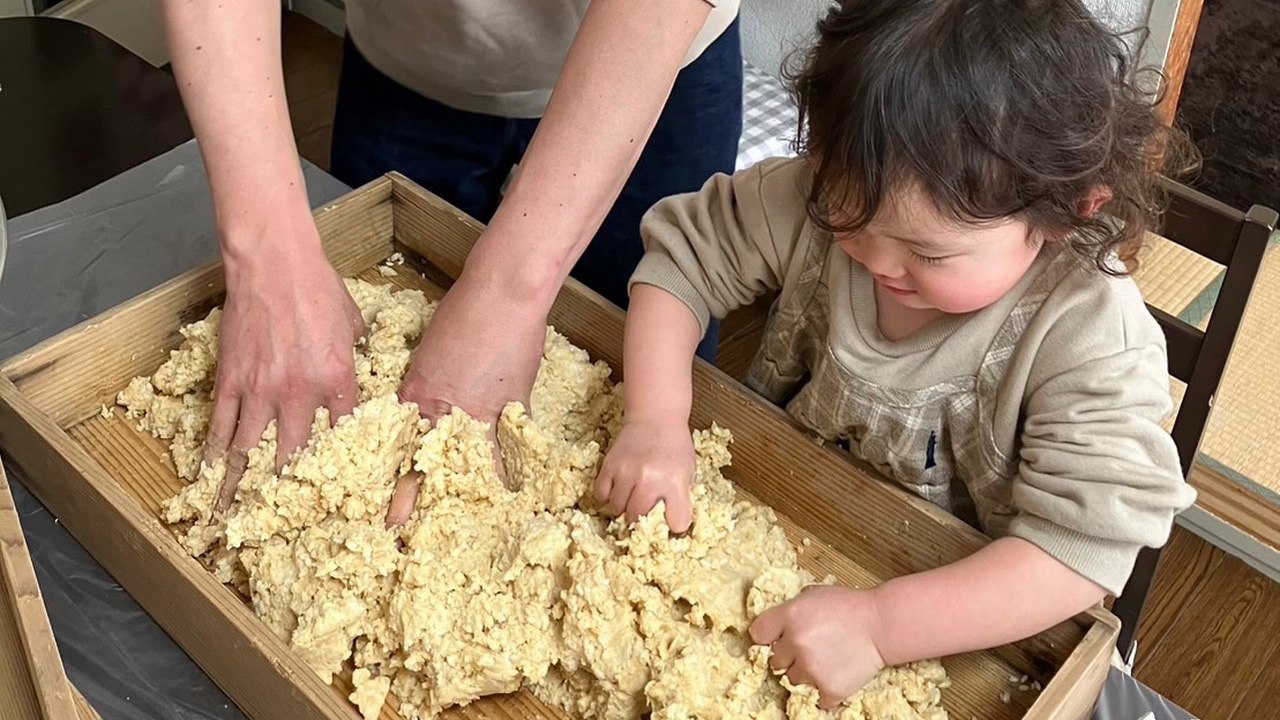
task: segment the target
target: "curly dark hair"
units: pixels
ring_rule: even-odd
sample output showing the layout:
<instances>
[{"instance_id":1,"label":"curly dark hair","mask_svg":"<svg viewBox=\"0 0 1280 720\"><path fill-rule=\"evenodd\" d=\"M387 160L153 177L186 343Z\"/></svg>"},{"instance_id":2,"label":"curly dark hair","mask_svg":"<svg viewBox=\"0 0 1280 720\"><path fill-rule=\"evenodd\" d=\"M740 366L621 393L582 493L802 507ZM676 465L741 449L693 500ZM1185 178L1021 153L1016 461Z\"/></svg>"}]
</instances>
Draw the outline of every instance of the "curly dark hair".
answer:
<instances>
[{"instance_id":1,"label":"curly dark hair","mask_svg":"<svg viewBox=\"0 0 1280 720\"><path fill-rule=\"evenodd\" d=\"M843 0L818 23L818 39L795 70L783 69L801 113L797 149L810 157L815 173L807 211L818 226L834 232L857 232L873 219L889 193L915 182L944 215L968 224L1016 216L1038 230L1064 233L1071 248L1106 274L1125 274L1111 259L1117 255L1129 261L1160 210L1159 171L1182 172L1195 168L1195 153L1184 133L1165 126L1154 111L1164 86L1159 72L1132 73L1124 37L1106 29L1079 0ZM1080 201L1099 188L1111 194L1102 214L1089 217L1080 213ZM839 224L826 209L839 207Z\"/></svg>"}]
</instances>

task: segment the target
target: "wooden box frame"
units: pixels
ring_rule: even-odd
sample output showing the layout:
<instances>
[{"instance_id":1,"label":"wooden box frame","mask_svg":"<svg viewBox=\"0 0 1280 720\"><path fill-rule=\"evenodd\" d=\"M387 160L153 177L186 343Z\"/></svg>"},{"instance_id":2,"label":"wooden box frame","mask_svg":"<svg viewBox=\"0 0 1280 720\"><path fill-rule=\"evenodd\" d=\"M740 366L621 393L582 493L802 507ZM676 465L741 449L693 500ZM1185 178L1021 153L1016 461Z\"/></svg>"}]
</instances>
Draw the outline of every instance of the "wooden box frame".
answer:
<instances>
[{"instance_id":1,"label":"wooden box frame","mask_svg":"<svg viewBox=\"0 0 1280 720\"><path fill-rule=\"evenodd\" d=\"M98 716L68 681L48 619L20 523L16 506L2 465L0 465L0 701L0 718L7 720L98 720Z\"/></svg>"},{"instance_id":2,"label":"wooden box frame","mask_svg":"<svg viewBox=\"0 0 1280 720\"><path fill-rule=\"evenodd\" d=\"M358 718L343 679L328 687L258 619L244 600L185 553L158 517L159 503L180 488L163 443L140 432L118 412L101 413L133 376L150 374L181 341L178 327L201 318L225 296L221 267L215 263L183 275L7 361L0 369L0 445L24 470L32 491L137 601L250 717L283 720ZM978 549L986 538L939 509L877 478L836 451L813 443L789 417L713 367L697 361L692 425L706 428L713 420L734 432L733 463L727 472L745 494L774 507L793 541L808 539L801 561L844 582L863 586L953 561ZM481 225L394 172L352 192L314 213L328 256L340 274L423 289L436 298L458 273ZM956 720L1012 718L1082 720L1089 718L1107 673L1118 628L1115 618L1099 608L1018 644L945 660L956 684L943 694ZM623 313L572 280L560 292L548 321L575 343L616 369L621 366ZM565 718L523 692L446 711L446 718ZM383 277L376 266L398 250L409 260L393 277ZM1041 693L1021 691L1016 685L1023 674L1045 686ZM388 706L381 717L399 717Z\"/></svg>"}]
</instances>

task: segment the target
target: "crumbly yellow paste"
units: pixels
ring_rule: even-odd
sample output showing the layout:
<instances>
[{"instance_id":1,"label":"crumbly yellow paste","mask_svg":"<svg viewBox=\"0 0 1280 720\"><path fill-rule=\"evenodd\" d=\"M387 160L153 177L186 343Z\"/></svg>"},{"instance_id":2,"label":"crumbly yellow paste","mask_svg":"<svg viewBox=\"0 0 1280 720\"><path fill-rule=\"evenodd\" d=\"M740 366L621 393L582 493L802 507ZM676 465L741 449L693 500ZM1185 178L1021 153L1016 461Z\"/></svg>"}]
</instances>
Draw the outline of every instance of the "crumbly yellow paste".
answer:
<instances>
[{"instance_id":1,"label":"crumbly yellow paste","mask_svg":"<svg viewBox=\"0 0 1280 720\"><path fill-rule=\"evenodd\" d=\"M371 333L354 351L361 403L331 428L326 410L318 411L310 441L276 474L274 423L252 452L234 504L223 514L214 509L226 466L201 464L216 364L219 311L181 330L185 341L151 377L137 377L117 398L143 430L170 441L171 456L187 487L162 505L162 520L174 527L184 548L250 599L257 615L325 681L352 665L353 701L368 720L390 701L406 719L431 718L444 708L523 688L581 718L679 720L743 719L944 720L939 691L950 683L941 664L929 661L886 670L836 712L820 711L813 687L793 687L768 669L768 648L752 645L747 630L752 619L812 583L770 509L740 501L720 470L730 463L729 432L718 427L693 432L698 459L692 531L671 537L659 507L633 525L603 517L590 489L604 451L620 427L620 388L610 381L610 370L548 327L543 360L528 407L508 405L497 428L507 483L497 477L484 424L457 410L431 427L395 395L414 345L435 308L420 292L347 280ZM422 474L416 508L402 528L386 529L383 518L397 478L413 468Z\"/></svg>"}]
</instances>

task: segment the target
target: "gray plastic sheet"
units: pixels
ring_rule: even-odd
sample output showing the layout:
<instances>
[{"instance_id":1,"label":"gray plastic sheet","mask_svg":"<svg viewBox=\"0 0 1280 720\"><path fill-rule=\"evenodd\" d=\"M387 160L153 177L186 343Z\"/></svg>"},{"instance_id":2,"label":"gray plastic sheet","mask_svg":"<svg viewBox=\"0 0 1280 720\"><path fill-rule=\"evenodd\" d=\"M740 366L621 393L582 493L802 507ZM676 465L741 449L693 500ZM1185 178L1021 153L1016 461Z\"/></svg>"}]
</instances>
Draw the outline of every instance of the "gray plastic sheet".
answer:
<instances>
[{"instance_id":1,"label":"gray plastic sheet","mask_svg":"<svg viewBox=\"0 0 1280 720\"><path fill-rule=\"evenodd\" d=\"M8 257L0 288L0 357L8 357L218 256L210 198L198 149L193 140L67 201L14 218L8 226ZM57 643L70 678L105 720L240 720L244 717L199 668L70 535L25 488L23 472L8 464L13 491ZM1149 711L1155 720L1192 720L1191 716L1119 670L1112 669L1093 720L1142 720ZM309 163L302 163L312 206L319 206L345 193L348 188Z\"/></svg>"},{"instance_id":2,"label":"gray plastic sheet","mask_svg":"<svg viewBox=\"0 0 1280 720\"><path fill-rule=\"evenodd\" d=\"M199 150L193 140L66 201L12 219L8 225L8 255L0 286L0 357L8 357L193 268L218 258L211 202ZM23 472L6 461L6 467L54 634L69 678L105 720L242 720L244 716L198 667L26 489ZM309 163L302 164L312 206L319 206L344 194L349 188Z\"/></svg>"},{"instance_id":3,"label":"gray plastic sheet","mask_svg":"<svg viewBox=\"0 0 1280 720\"><path fill-rule=\"evenodd\" d=\"M1194 716L1172 703L1125 672L1112 668L1107 679L1092 720L1185 720L1195 720Z\"/></svg>"}]
</instances>

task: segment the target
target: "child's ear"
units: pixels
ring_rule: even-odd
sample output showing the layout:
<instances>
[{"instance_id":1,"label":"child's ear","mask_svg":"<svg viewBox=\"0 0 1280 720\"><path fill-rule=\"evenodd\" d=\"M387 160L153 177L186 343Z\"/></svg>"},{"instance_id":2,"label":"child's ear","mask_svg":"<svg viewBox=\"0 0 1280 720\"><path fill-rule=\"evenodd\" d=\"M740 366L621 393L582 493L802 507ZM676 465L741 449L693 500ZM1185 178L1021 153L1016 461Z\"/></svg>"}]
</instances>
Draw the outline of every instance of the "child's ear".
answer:
<instances>
[{"instance_id":1,"label":"child's ear","mask_svg":"<svg viewBox=\"0 0 1280 720\"><path fill-rule=\"evenodd\" d=\"M1088 218L1094 217L1101 209L1107 203L1112 199L1112 193L1111 189L1105 186L1095 186L1085 193L1078 203L1077 210L1080 216Z\"/></svg>"}]
</instances>

